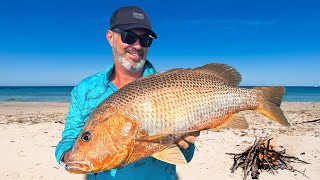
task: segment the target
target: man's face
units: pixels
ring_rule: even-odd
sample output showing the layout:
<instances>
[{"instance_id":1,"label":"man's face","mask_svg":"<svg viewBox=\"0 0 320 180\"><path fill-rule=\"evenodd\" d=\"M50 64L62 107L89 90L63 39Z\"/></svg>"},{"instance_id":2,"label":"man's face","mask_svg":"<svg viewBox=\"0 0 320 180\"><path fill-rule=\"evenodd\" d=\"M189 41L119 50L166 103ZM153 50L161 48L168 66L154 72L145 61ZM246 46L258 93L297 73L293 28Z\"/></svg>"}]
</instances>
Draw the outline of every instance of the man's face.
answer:
<instances>
[{"instance_id":1,"label":"man's face","mask_svg":"<svg viewBox=\"0 0 320 180\"><path fill-rule=\"evenodd\" d=\"M113 36L112 42L110 42L112 47L112 51L115 59L118 63L122 65L123 67L132 72L136 72L140 71L143 67L145 63L148 51L148 47L142 47L138 38L136 42L132 43L134 44L129 44L122 42L120 33L112 32ZM139 36L146 35L146 31L143 29L132 29L131 32L132 32Z\"/></svg>"}]
</instances>

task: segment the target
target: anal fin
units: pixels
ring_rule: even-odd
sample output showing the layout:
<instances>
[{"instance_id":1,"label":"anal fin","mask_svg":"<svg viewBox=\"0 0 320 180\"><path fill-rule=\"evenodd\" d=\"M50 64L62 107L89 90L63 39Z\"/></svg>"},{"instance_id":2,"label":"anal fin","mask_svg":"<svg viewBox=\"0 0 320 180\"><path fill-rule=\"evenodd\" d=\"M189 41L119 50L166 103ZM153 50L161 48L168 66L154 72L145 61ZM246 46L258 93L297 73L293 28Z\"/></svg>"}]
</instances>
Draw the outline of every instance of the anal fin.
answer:
<instances>
[{"instance_id":1,"label":"anal fin","mask_svg":"<svg viewBox=\"0 0 320 180\"><path fill-rule=\"evenodd\" d=\"M228 117L228 118L225 122L225 123L213 129L231 128L240 129L246 129L248 128L248 124L244 116L240 113L235 113L237 114L233 114Z\"/></svg>"}]
</instances>

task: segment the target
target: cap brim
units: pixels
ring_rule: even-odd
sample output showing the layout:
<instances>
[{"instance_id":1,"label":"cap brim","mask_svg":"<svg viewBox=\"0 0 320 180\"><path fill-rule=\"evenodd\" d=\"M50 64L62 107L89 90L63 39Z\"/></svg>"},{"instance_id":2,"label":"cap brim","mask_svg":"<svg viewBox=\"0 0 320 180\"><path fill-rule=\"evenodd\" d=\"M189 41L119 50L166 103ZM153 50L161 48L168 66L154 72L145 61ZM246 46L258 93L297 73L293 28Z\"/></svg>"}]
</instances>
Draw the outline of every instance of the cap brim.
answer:
<instances>
[{"instance_id":1,"label":"cap brim","mask_svg":"<svg viewBox=\"0 0 320 180\"><path fill-rule=\"evenodd\" d=\"M150 29L147 27L140 24L127 24L123 25L119 25L113 28L117 28L125 31L127 30L141 28L145 29L149 32L146 32L154 38L157 39L157 35Z\"/></svg>"}]
</instances>

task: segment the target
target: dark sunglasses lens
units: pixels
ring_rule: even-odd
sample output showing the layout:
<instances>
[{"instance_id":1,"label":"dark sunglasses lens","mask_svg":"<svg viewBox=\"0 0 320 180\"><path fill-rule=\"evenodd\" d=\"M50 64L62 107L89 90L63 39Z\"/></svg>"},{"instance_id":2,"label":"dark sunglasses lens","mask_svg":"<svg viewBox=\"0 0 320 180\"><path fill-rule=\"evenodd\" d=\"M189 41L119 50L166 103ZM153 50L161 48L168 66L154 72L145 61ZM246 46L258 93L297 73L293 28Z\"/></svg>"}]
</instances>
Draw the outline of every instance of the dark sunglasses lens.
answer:
<instances>
[{"instance_id":1,"label":"dark sunglasses lens","mask_svg":"<svg viewBox=\"0 0 320 180\"><path fill-rule=\"evenodd\" d=\"M138 37L135 33L129 32L124 31L115 29L114 31L117 32L121 34L121 38L122 42L129 44L134 44L137 40L139 37L140 44L141 46L146 47L150 47L152 43L153 38L152 38L148 36L146 36Z\"/></svg>"},{"instance_id":2,"label":"dark sunglasses lens","mask_svg":"<svg viewBox=\"0 0 320 180\"><path fill-rule=\"evenodd\" d=\"M131 44L135 43L138 38L134 33L128 32L124 32L124 30L121 34L121 38L124 43Z\"/></svg>"},{"instance_id":3,"label":"dark sunglasses lens","mask_svg":"<svg viewBox=\"0 0 320 180\"><path fill-rule=\"evenodd\" d=\"M150 47L152 43L153 38L149 37L143 37L139 38L139 39L141 46L146 47Z\"/></svg>"}]
</instances>

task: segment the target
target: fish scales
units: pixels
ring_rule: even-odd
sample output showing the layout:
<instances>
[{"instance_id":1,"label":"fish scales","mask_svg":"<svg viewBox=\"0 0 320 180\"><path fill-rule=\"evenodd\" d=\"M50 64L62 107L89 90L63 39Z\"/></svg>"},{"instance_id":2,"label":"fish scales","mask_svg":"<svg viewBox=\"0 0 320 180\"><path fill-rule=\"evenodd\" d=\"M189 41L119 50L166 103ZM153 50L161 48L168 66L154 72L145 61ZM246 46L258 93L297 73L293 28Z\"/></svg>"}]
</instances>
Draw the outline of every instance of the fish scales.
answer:
<instances>
[{"instance_id":1,"label":"fish scales","mask_svg":"<svg viewBox=\"0 0 320 180\"><path fill-rule=\"evenodd\" d=\"M195 69L175 69L142 78L130 83L106 99L93 111L82 130L66 162L68 171L72 173L90 173L117 168L150 156L165 162L176 164L186 163L184 156L174 142L189 132L213 128L248 128L245 118L235 113L245 110L254 110L285 126L290 126L280 107L284 91L284 87L257 87L250 89L237 87L242 78L239 73L230 66L222 64L209 64Z\"/></svg>"},{"instance_id":2,"label":"fish scales","mask_svg":"<svg viewBox=\"0 0 320 180\"><path fill-rule=\"evenodd\" d=\"M253 89L247 89L231 86L221 80L221 77L214 74L203 73L188 69L179 70L166 72L156 76L152 75L134 82L126 86L121 90L112 95L102 104L104 110L107 105L115 108L127 115L135 119L141 123L141 128L149 133L150 136L160 134L168 134L176 132L183 132L207 127L212 123L212 119L222 117L248 107L252 109L258 107L258 91Z\"/></svg>"}]
</instances>

